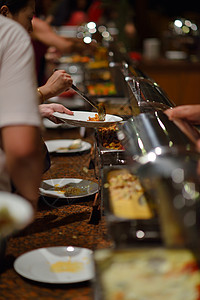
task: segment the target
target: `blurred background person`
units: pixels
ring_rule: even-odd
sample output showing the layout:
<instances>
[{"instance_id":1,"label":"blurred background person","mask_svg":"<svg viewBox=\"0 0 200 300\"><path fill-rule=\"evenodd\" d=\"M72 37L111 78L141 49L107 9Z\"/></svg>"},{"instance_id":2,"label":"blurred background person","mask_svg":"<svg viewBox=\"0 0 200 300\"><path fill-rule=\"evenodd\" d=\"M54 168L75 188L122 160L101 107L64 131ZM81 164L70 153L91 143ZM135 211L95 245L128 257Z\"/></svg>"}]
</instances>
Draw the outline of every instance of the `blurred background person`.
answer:
<instances>
[{"instance_id":1,"label":"blurred background person","mask_svg":"<svg viewBox=\"0 0 200 300\"><path fill-rule=\"evenodd\" d=\"M38 85L44 84L46 80L45 75L45 64L46 62L45 55L48 51L49 46L51 49L51 54L58 58L63 55L69 55L75 53L83 55L91 55L95 52L97 45L93 42L89 44L85 44L83 40L79 38L73 37L64 37L57 34L53 28L49 23L48 18L49 15L47 11L47 5L43 5L49 0L47 0L45 2L41 1L36 1L36 13L32 21L33 28L33 32L31 34L32 39L36 58L36 67L38 79ZM70 11L70 7L67 6L65 11ZM48 7L51 7L50 3ZM59 15L58 13L59 18L61 18Z\"/></svg>"}]
</instances>

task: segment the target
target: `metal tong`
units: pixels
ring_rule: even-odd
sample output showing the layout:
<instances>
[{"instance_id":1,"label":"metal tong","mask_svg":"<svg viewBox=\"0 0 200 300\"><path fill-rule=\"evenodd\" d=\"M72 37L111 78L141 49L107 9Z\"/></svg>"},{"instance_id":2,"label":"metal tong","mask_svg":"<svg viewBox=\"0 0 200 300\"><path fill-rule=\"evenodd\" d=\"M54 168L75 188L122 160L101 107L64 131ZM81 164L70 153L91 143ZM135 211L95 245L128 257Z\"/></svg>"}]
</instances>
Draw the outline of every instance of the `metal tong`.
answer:
<instances>
[{"instance_id":1,"label":"metal tong","mask_svg":"<svg viewBox=\"0 0 200 300\"><path fill-rule=\"evenodd\" d=\"M91 105L96 109L98 114L99 118L100 121L104 121L105 119L106 114L106 110L104 104L102 103L97 104L97 105L93 103L94 102L90 99L81 91L73 84L72 84L71 88L76 91L77 95L78 94Z\"/></svg>"}]
</instances>

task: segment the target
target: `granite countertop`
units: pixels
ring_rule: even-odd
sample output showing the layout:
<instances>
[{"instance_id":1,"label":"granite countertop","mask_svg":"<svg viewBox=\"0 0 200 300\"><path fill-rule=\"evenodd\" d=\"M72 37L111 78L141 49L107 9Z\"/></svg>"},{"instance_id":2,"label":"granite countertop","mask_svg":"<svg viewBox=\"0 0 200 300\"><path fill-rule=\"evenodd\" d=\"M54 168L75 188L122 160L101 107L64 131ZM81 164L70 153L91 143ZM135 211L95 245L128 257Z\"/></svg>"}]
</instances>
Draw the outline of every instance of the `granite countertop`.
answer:
<instances>
[{"instance_id":1,"label":"granite countertop","mask_svg":"<svg viewBox=\"0 0 200 300\"><path fill-rule=\"evenodd\" d=\"M13 262L17 257L26 252L38 248L56 246L66 246L70 245L88 248L92 250L110 247L112 243L108 235L104 216L101 213L101 218L97 219L98 215L92 215L95 196L91 195L80 199L67 201L63 200L55 200L41 196L39 200L38 209L36 216L35 221L22 231L8 238L5 259L3 263L3 268L0 279L0 299L20 299L24 300L41 299L55 299L90 300L94 299L94 287L93 282L84 282L73 284L64 284L58 285L35 282L24 278L17 274L13 267ZM82 178L98 182L98 180L95 176L94 169L89 169L91 155L91 151L77 155L51 155L51 167L44 175L44 179L57 178ZM80 131L77 127L72 129L48 129L43 133L44 140L68 138L80 138ZM83 140L91 143L93 150L94 135L92 130L87 130Z\"/></svg>"}]
</instances>

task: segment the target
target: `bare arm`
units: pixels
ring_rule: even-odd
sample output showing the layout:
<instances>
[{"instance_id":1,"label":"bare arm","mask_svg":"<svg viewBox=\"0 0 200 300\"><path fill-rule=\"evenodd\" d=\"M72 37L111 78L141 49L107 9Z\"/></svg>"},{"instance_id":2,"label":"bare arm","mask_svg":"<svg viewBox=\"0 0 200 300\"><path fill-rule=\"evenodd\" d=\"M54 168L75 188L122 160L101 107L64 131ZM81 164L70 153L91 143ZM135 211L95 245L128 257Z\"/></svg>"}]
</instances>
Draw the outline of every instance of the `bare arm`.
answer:
<instances>
[{"instance_id":1,"label":"bare arm","mask_svg":"<svg viewBox=\"0 0 200 300\"><path fill-rule=\"evenodd\" d=\"M54 46L62 53L71 53L73 48L73 42L70 40L68 40L56 34L48 23L38 18L33 18L32 22L33 28L32 38L35 39L39 40L47 46Z\"/></svg>"},{"instance_id":2,"label":"bare arm","mask_svg":"<svg viewBox=\"0 0 200 300\"><path fill-rule=\"evenodd\" d=\"M184 105L178 106L174 108L166 110L165 112L168 116L170 120L178 119L182 119L186 120L192 124L197 125L199 125L200 123L200 105L196 104L198 105Z\"/></svg>"},{"instance_id":3,"label":"bare arm","mask_svg":"<svg viewBox=\"0 0 200 300\"><path fill-rule=\"evenodd\" d=\"M47 46L49 47L54 46L57 50L61 52L61 54L70 54L73 52L77 52L81 54L85 51L89 54L93 53L95 52L97 47L96 43L86 44L80 39L76 38L72 38L62 37L60 36L56 33L54 31L48 23L36 17L32 19L33 31L31 35L33 39L34 39L38 40L43 43Z\"/></svg>"},{"instance_id":4,"label":"bare arm","mask_svg":"<svg viewBox=\"0 0 200 300\"><path fill-rule=\"evenodd\" d=\"M39 95L42 103L44 99L45 100L58 95L65 91L71 87L73 81L70 75L65 72L67 71L63 70L56 70L52 75L47 81L46 84L40 87L39 88L39 89L42 94ZM43 94L43 98L42 96Z\"/></svg>"},{"instance_id":5,"label":"bare arm","mask_svg":"<svg viewBox=\"0 0 200 300\"><path fill-rule=\"evenodd\" d=\"M6 156L7 168L13 182L17 190L17 193L26 199L30 201L35 208L37 204L39 193L38 195L38 191L42 177L43 165L42 148L39 128L31 126L10 126L2 128L2 136L3 146Z\"/></svg>"}]
</instances>

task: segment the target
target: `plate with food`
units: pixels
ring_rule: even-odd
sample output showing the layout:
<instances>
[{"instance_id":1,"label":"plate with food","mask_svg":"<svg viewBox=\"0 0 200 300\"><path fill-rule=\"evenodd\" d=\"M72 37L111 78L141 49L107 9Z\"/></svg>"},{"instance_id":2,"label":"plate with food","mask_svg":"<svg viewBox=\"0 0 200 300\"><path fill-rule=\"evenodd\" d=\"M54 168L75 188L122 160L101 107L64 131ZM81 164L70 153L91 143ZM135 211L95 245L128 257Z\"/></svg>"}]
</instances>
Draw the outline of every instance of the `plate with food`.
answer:
<instances>
[{"instance_id":1,"label":"plate with food","mask_svg":"<svg viewBox=\"0 0 200 300\"><path fill-rule=\"evenodd\" d=\"M115 115L106 114L104 122L99 120L97 112L79 111L73 111L74 113L74 115L70 115L62 113L56 112L53 113L53 115L65 122L72 125L82 127L106 127L111 125L112 124L117 123L122 121L124 120L120 117Z\"/></svg>"},{"instance_id":2,"label":"plate with food","mask_svg":"<svg viewBox=\"0 0 200 300\"><path fill-rule=\"evenodd\" d=\"M56 179L51 179L42 181L40 188L40 193L41 195L55 198L72 199L76 199L92 195L98 192L98 184L92 181L84 180L86 179L70 178L60 178Z\"/></svg>"},{"instance_id":3,"label":"plate with food","mask_svg":"<svg viewBox=\"0 0 200 300\"><path fill-rule=\"evenodd\" d=\"M87 151L91 149L91 144L80 139L58 139L56 140L51 140L45 141L45 143L50 154L51 153L57 153L55 154L64 153L69 153L67 154L81 152Z\"/></svg>"},{"instance_id":4,"label":"plate with food","mask_svg":"<svg viewBox=\"0 0 200 300\"><path fill-rule=\"evenodd\" d=\"M58 247L39 248L28 252L23 254L16 259L14 263L14 268L17 273L22 276L28 279L39 282L54 284L63 284L74 283L91 280L94 276L93 251L89 249L85 248L70 246L56 246Z\"/></svg>"}]
</instances>

